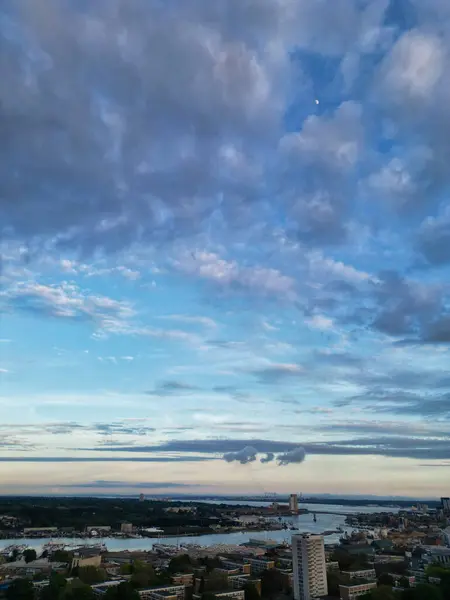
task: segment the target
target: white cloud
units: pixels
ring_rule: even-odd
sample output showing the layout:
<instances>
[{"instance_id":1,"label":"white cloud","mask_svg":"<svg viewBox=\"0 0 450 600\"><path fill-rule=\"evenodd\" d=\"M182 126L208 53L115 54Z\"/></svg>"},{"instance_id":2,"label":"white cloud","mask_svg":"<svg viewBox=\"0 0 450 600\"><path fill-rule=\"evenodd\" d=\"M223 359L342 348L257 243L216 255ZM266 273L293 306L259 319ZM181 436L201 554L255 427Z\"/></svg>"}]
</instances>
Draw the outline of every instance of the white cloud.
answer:
<instances>
[{"instance_id":1,"label":"white cloud","mask_svg":"<svg viewBox=\"0 0 450 600\"><path fill-rule=\"evenodd\" d=\"M322 315L315 315L305 321L312 328L324 331L332 329L334 324L332 319L326 317Z\"/></svg>"},{"instance_id":2,"label":"white cloud","mask_svg":"<svg viewBox=\"0 0 450 600\"><path fill-rule=\"evenodd\" d=\"M352 266L329 257L325 257L323 253L319 251L313 251L306 254L307 261L310 272L313 277L320 277L333 278L339 280L344 280L353 283L359 283L367 281L371 279L371 275L365 271L361 271Z\"/></svg>"},{"instance_id":3,"label":"white cloud","mask_svg":"<svg viewBox=\"0 0 450 600\"><path fill-rule=\"evenodd\" d=\"M312 163L317 164L323 164L339 171L348 169L354 166L357 161L363 145L362 110L361 106L353 102L345 102L336 110L335 115L331 118L313 115L307 118L300 132L286 135L281 142L282 149L301 159L303 165Z\"/></svg>"},{"instance_id":4,"label":"white cloud","mask_svg":"<svg viewBox=\"0 0 450 600\"><path fill-rule=\"evenodd\" d=\"M406 33L400 38L385 61L382 70L382 82L383 88L388 95L387 101L392 100L400 103L409 100L423 101L430 97L443 72L446 62L446 52L439 37L429 32L414 30Z\"/></svg>"},{"instance_id":5,"label":"white cloud","mask_svg":"<svg viewBox=\"0 0 450 600\"><path fill-rule=\"evenodd\" d=\"M277 331L280 329L269 322L267 320L263 319L261 322L262 327L267 331Z\"/></svg>"},{"instance_id":6,"label":"white cloud","mask_svg":"<svg viewBox=\"0 0 450 600\"><path fill-rule=\"evenodd\" d=\"M172 262L175 267L186 274L209 280L219 286L225 287L236 286L244 290L258 294L274 296L291 301L296 298L295 282L291 277L284 275L276 269L256 266L252 267L241 266L235 261L228 261L222 258L217 253L202 251L198 251L185 254Z\"/></svg>"},{"instance_id":7,"label":"white cloud","mask_svg":"<svg viewBox=\"0 0 450 600\"><path fill-rule=\"evenodd\" d=\"M212 318L203 316L196 316L177 314L172 315L168 315L159 317L161 319L176 321L185 323L190 324L198 324L205 327L213 329L217 327L217 323Z\"/></svg>"}]
</instances>

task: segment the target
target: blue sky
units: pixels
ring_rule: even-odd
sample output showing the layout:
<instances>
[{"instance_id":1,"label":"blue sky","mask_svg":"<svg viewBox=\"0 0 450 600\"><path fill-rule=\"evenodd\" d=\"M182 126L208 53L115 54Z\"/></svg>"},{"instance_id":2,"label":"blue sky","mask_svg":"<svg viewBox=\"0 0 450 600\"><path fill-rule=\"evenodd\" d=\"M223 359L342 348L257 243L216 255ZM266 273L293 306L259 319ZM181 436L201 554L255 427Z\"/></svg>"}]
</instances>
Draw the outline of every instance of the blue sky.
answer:
<instances>
[{"instance_id":1,"label":"blue sky","mask_svg":"<svg viewBox=\"0 0 450 600\"><path fill-rule=\"evenodd\" d=\"M140 493L241 493L286 492L436 496L448 494L450 459L450 218L448 157L450 153L450 11L446 0L245 0L202 1L112 0L88 3L65 0L5 0L0 10L0 125L2 140L0 171L1 282L0 297L0 476L6 493Z\"/></svg>"}]
</instances>

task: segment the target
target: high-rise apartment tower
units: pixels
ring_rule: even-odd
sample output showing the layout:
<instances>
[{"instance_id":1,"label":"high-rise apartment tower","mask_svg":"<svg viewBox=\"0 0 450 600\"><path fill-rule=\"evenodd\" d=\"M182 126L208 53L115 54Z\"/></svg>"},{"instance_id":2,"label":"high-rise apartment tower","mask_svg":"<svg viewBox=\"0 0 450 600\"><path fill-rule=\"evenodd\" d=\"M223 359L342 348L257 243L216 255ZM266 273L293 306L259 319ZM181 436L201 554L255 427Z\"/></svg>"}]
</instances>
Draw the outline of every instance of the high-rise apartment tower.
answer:
<instances>
[{"instance_id":1,"label":"high-rise apartment tower","mask_svg":"<svg viewBox=\"0 0 450 600\"><path fill-rule=\"evenodd\" d=\"M325 553L324 540L323 536L310 534L299 534L292 537L292 543L294 595L294 600L312 600L328 595Z\"/></svg>"}]
</instances>

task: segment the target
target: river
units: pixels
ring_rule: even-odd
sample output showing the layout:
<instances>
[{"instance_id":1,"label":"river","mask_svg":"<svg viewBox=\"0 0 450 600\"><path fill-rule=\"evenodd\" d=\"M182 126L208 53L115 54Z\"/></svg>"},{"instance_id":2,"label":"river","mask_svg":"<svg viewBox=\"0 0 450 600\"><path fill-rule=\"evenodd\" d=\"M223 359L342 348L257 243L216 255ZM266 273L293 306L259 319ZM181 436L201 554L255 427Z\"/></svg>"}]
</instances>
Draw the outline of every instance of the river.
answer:
<instances>
[{"instance_id":1,"label":"river","mask_svg":"<svg viewBox=\"0 0 450 600\"><path fill-rule=\"evenodd\" d=\"M343 513L341 514L317 514L317 521L314 523L312 514L297 515L284 518L283 521L298 528L298 532L290 530L237 532L222 534L212 534L196 536L165 537L122 539L124 538L91 538L87 539L73 538L53 538L59 543L86 545L104 542L109 550L113 551L122 550L151 550L154 543L160 543L172 545L193 543L204 546L209 546L219 544L241 544L247 541L250 537L256 539L271 539L281 542L290 540L293 533L306 532L321 534L326 531L334 531L340 527L346 530L351 530L345 527L345 514L387 512L398 512L399 508L393 508L373 506L348 506L321 504L310 504L302 503L300 507L315 511L329 511L329 513ZM40 551L43 545L47 543L52 539L19 538L17 539L0 540L0 549L12 544L23 544ZM337 533L325 537L325 543L338 543L341 534ZM270 503L255 502L244 505L263 506ZM225 504L234 504L231 500ZM239 502L235 504L245 504Z\"/></svg>"}]
</instances>

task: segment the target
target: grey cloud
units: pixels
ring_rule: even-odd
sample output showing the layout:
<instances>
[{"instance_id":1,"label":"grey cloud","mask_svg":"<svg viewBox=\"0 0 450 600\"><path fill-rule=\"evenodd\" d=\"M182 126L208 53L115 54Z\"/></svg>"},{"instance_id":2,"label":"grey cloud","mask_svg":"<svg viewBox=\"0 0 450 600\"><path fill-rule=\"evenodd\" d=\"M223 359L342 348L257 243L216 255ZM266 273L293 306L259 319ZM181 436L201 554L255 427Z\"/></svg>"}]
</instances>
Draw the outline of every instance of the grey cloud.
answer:
<instances>
[{"instance_id":1,"label":"grey cloud","mask_svg":"<svg viewBox=\"0 0 450 600\"><path fill-rule=\"evenodd\" d=\"M319 351L314 353L313 362L316 363L321 363L337 367L360 368L364 366L365 362L363 358L349 352L339 351L329 352Z\"/></svg>"},{"instance_id":2,"label":"grey cloud","mask_svg":"<svg viewBox=\"0 0 450 600\"><path fill-rule=\"evenodd\" d=\"M437 437L446 436L450 436L450 424L446 429L444 423L437 425L432 422L420 422L390 421L376 420L354 421L349 421L342 422L334 422L317 425L317 430L324 432L342 432L353 433L361 435L368 434L376 434L396 436Z\"/></svg>"},{"instance_id":3,"label":"grey cloud","mask_svg":"<svg viewBox=\"0 0 450 600\"><path fill-rule=\"evenodd\" d=\"M151 433L155 431L155 429L151 427L138 425L134 426L126 422L114 422L112 423L97 423L92 425L91 429L99 434L107 436L115 434L130 435L146 435L147 433Z\"/></svg>"},{"instance_id":4,"label":"grey cloud","mask_svg":"<svg viewBox=\"0 0 450 600\"><path fill-rule=\"evenodd\" d=\"M238 391L238 389L236 386L228 385L218 385L220 386L215 386L211 389L215 392L220 393L228 393L232 394Z\"/></svg>"},{"instance_id":5,"label":"grey cloud","mask_svg":"<svg viewBox=\"0 0 450 600\"><path fill-rule=\"evenodd\" d=\"M344 102L336 110L332 117L312 115L306 119L300 132L287 134L282 141L282 149L287 160L286 175L290 179L292 192L287 194L286 199L290 207L291 220L290 233L309 244L327 244L341 242L347 237L346 219L350 211L349 196L352 183L351 173L361 158L364 138L361 107L353 102Z\"/></svg>"},{"instance_id":6,"label":"grey cloud","mask_svg":"<svg viewBox=\"0 0 450 600\"><path fill-rule=\"evenodd\" d=\"M263 463L263 464L272 462L274 460L275 456L273 453L270 452L265 455L266 456L261 457L260 462Z\"/></svg>"},{"instance_id":7,"label":"grey cloud","mask_svg":"<svg viewBox=\"0 0 450 600\"><path fill-rule=\"evenodd\" d=\"M271 452L282 452L297 447L298 443L258 439L200 439L178 440L170 440L166 442L149 446L133 446L121 448L123 451L132 452L164 452L197 453L214 454L237 453L247 446L258 449L258 452L266 453ZM92 450L97 450L93 447Z\"/></svg>"},{"instance_id":8,"label":"grey cloud","mask_svg":"<svg viewBox=\"0 0 450 600\"><path fill-rule=\"evenodd\" d=\"M304 377L304 370L300 365L284 363L276 364L275 363L264 367L254 369L250 372L259 379L260 383L269 384L273 384L287 379L288 380L293 378Z\"/></svg>"},{"instance_id":9,"label":"grey cloud","mask_svg":"<svg viewBox=\"0 0 450 600\"><path fill-rule=\"evenodd\" d=\"M170 380L159 383L154 390L145 392L149 395L160 396L162 397L189 393L200 390L200 388L196 386L180 381L173 380Z\"/></svg>"},{"instance_id":10,"label":"grey cloud","mask_svg":"<svg viewBox=\"0 0 450 600\"><path fill-rule=\"evenodd\" d=\"M215 460L215 457L191 456L168 457L156 456L128 456L122 457L112 456L92 457L70 456L39 456L31 455L18 457L16 456L0 456L0 462L32 462L66 463L79 462L83 463L94 462L134 462L138 463L142 462L157 463L202 462ZM89 449L89 451L103 450L110 451L120 451L131 452L133 448L119 448L115 446L111 448L102 448L98 447Z\"/></svg>"},{"instance_id":11,"label":"grey cloud","mask_svg":"<svg viewBox=\"0 0 450 600\"><path fill-rule=\"evenodd\" d=\"M247 36L249 32L242 29L243 39L234 41L221 30L223 19L211 23L200 6L190 0L176 15L153 2L116 0L87 8L50 0L44 7L27 0L16 3L6 2L2 9L19 37L31 32L35 50L31 61L26 42L15 44L9 36L3 36L5 60L2 64L1 122L6 142L13 150L2 164L2 196L10 199L2 208L2 220L21 236L58 235L60 243L110 249L127 244L138 238L158 238L195 232L216 207L211 200L220 190L234 197L235 188L247 195L251 192L246 173L222 156L225 145L245 135L254 140L260 136L262 119L266 120L267 132L278 116L271 86L266 86L270 65ZM33 78L34 96L29 96L27 77ZM168 218L162 222L159 207L164 204ZM168 160L164 165L158 158L164 153ZM183 88L183 102L179 96L180 83ZM157 55L157 62L148 59Z\"/></svg>"},{"instance_id":12,"label":"grey cloud","mask_svg":"<svg viewBox=\"0 0 450 600\"><path fill-rule=\"evenodd\" d=\"M388 388L367 389L366 393L342 400L342 406L349 405L353 403L362 404L367 408L379 413L388 413L402 415L415 415L425 417L434 417L438 416L445 420L450 419L450 392L441 393L429 392L412 391Z\"/></svg>"},{"instance_id":13,"label":"grey cloud","mask_svg":"<svg viewBox=\"0 0 450 600\"><path fill-rule=\"evenodd\" d=\"M302 456L307 455L367 456L372 455L391 457L433 460L441 460L450 459L450 437L443 439L421 436L390 436L382 435L378 437L357 437L345 440L337 440L320 443L307 442L300 445L299 442L287 442L259 439L223 439L189 440L171 440L163 444L152 446L133 446L118 448L91 448L90 451L137 453L175 452L180 453L185 461L190 461L189 456L183 456L196 453L207 455L201 460L218 459L218 454L223 458L225 454L231 454L230 458L239 455L231 460L246 460L251 459L259 453L273 453L277 455L278 462L282 465L292 462L302 462ZM250 446L249 452L245 449Z\"/></svg>"},{"instance_id":14,"label":"grey cloud","mask_svg":"<svg viewBox=\"0 0 450 600\"><path fill-rule=\"evenodd\" d=\"M380 275L379 283L374 284L374 293L377 313L373 323L374 328L389 335L402 337L410 335L421 337L435 320L435 315L445 311L442 289L438 286L429 285L407 280L394 272L386 272Z\"/></svg>"},{"instance_id":15,"label":"grey cloud","mask_svg":"<svg viewBox=\"0 0 450 600\"><path fill-rule=\"evenodd\" d=\"M304 447L297 447L282 454L277 456L277 461L280 466L284 466L290 464L297 464L302 463L305 459L306 454Z\"/></svg>"},{"instance_id":16,"label":"grey cloud","mask_svg":"<svg viewBox=\"0 0 450 600\"><path fill-rule=\"evenodd\" d=\"M187 0L168 7L153 0L117 0L88 4L49 0L43 6L30 0L5 0L2 4L2 53L0 105L0 125L5 145L12 150L3 159L0 173L2 204L0 219L12 233L34 245L50 238L61 247L81 247L86 253L101 249L111 252L137 241L158 243L197 233L215 218L241 228L254 221L256 199L264 195L261 173L280 136L283 105L289 103L290 52L293 47L338 56L365 40L365 51L383 23L386 2L380 0L361 6L360 0L337 0L330 5L309 0L292 3L273 0L221 0L211 3ZM304 144L314 142L312 152L301 155L319 167L325 156L339 166L353 161L360 133L353 121L341 113L352 110L350 104L339 112L335 120L313 118L302 133ZM325 232L341 229L331 221L329 205L339 218L332 195L323 198L312 193L304 206L295 208L294 214L306 214L306 234L326 241ZM283 190L290 187L281 174L277 178ZM309 191L317 187L318 167Z\"/></svg>"},{"instance_id":17,"label":"grey cloud","mask_svg":"<svg viewBox=\"0 0 450 600\"><path fill-rule=\"evenodd\" d=\"M59 488L92 488L111 489L123 487L130 487L142 489L165 489L194 488L202 487L198 484L187 484L175 482L148 482L118 481L96 480L97 481L75 483L56 486Z\"/></svg>"},{"instance_id":18,"label":"grey cloud","mask_svg":"<svg viewBox=\"0 0 450 600\"><path fill-rule=\"evenodd\" d=\"M238 462L241 464L247 464L256 460L256 456L258 452L258 450L251 446L247 446L242 449L235 452L231 452L224 454L223 459L227 462Z\"/></svg>"},{"instance_id":19,"label":"grey cloud","mask_svg":"<svg viewBox=\"0 0 450 600\"><path fill-rule=\"evenodd\" d=\"M428 217L422 224L419 230L417 241L418 249L429 263L433 265L444 265L450 263L450 213L448 211L439 217Z\"/></svg>"}]
</instances>

